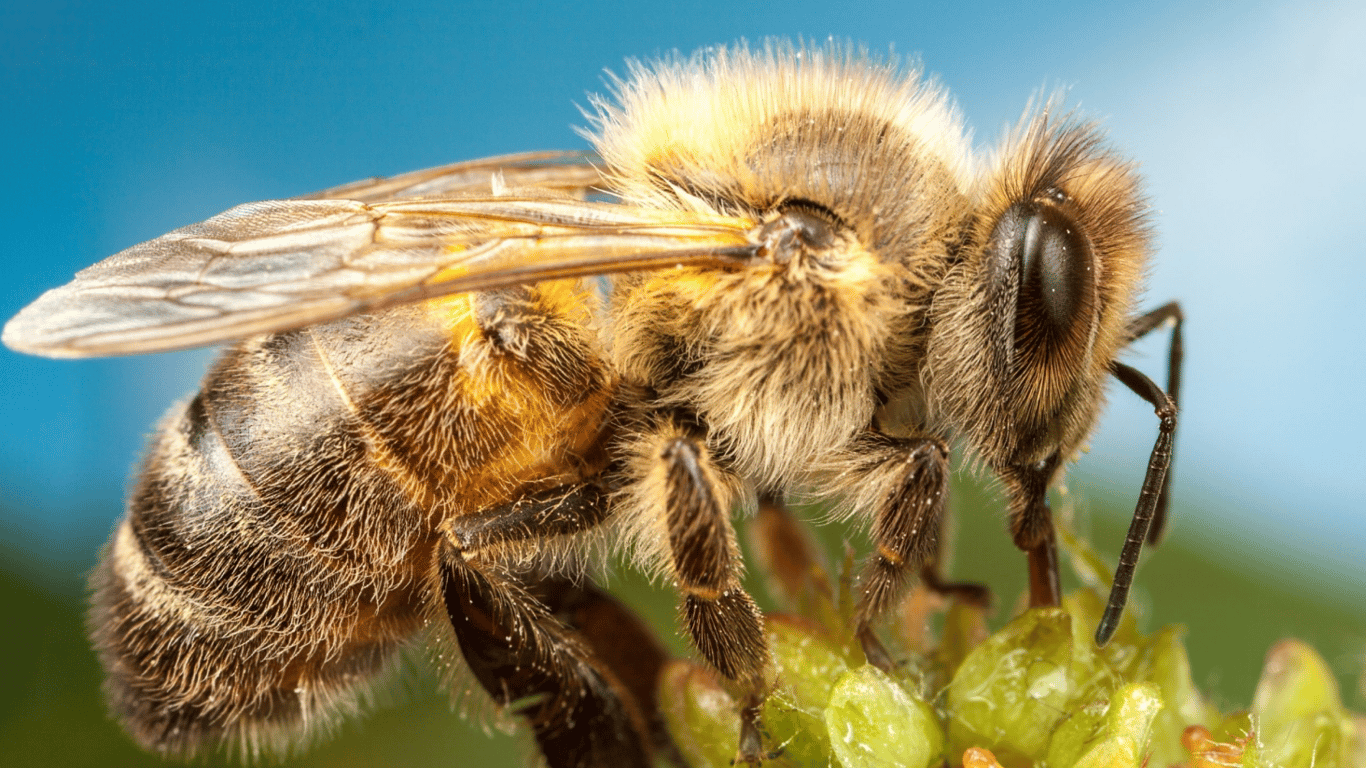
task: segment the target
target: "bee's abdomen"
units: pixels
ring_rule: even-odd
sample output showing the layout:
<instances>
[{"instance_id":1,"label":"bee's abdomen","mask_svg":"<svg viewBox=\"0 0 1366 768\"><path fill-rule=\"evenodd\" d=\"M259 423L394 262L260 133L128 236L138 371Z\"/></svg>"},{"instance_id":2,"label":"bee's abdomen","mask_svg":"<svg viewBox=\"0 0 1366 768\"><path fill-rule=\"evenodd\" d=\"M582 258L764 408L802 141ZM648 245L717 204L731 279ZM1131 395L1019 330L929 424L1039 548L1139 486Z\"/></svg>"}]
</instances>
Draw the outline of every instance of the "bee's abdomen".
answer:
<instances>
[{"instance_id":1,"label":"bee's abdomen","mask_svg":"<svg viewBox=\"0 0 1366 768\"><path fill-rule=\"evenodd\" d=\"M528 333L559 351L555 375L536 370L536 358L509 354L502 338L459 306L420 305L251 340L231 350L210 373L200 394L173 410L162 424L122 521L93 579L92 632L108 674L108 690L114 711L144 746L163 752L191 754L203 744L224 741L247 752L283 750L357 708L355 696L425 619L437 523L505 500L557 466L575 467L587 429L564 430L570 421L599 421L610 393L585 329L551 313L532 331L520 323L510 333Z\"/></svg>"}]
</instances>

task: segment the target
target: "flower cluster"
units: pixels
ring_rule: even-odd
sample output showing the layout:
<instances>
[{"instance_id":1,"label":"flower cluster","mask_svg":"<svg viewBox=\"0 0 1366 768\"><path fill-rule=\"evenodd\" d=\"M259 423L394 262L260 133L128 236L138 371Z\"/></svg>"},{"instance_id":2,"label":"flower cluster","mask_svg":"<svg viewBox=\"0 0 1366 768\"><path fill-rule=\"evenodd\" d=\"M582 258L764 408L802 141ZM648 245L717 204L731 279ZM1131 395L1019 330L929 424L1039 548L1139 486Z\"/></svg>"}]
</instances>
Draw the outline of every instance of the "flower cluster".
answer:
<instances>
[{"instance_id":1,"label":"flower cluster","mask_svg":"<svg viewBox=\"0 0 1366 768\"><path fill-rule=\"evenodd\" d=\"M924 626L934 599L918 589L900 615L899 665L888 673L867 663L847 628L848 615L830 589L814 589L802 615L770 614L766 630L774 664L773 686L762 713L766 739L776 765L926 768L945 764L967 768L1128 768L1182 766L1189 768L1331 768L1366 765L1366 719L1344 709L1335 679L1322 658L1304 643L1286 639L1271 649L1250 709L1226 714L1213 707L1194 686L1180 627L1167 627L1145 636L1129 618L1106 647L1097 649L1091 637L1102 610L1103 568L1085 544L1062 532L1077 572L1094 576L1092 585L1067 596L1062 607L1027 610L989 636L981 608L950 603L937 633L904 630ZM693 766L728 766L734 757L740 728L735 701L712 673L696 664L674 661L660 680L661 705L676 743Z\"/></svg>"}]
</instances>

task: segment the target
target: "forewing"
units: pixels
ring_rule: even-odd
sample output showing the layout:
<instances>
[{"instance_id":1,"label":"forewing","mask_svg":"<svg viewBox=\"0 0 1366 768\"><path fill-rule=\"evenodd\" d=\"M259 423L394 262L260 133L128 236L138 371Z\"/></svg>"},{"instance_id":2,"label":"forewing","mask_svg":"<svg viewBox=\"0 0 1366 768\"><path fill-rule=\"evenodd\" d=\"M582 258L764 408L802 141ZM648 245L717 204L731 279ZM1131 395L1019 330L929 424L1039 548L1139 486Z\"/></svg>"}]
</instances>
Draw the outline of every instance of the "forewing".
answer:
<instances>
[{"instance_id":1,"label":"forewing","mask_svg":"<svg viewBox=\"0 0 1366 768\"><path fill-rule=\"evenodd\" d=\"M402 200L372 204L350 200L292 200L251 203L125 250L77 274L71 284L49 291L7 323L2 341L15 350L53 357L107 356L176 350L288 329L448 293L532 283L540 280L692 264L722 266L744 261L756 252L750 220L536 196L488 196Z\"/></svg>"},{"instance_id":2,"label":"forewing","mask_svg":"<svg viewBox=\"0 0 1366 768\"><path fill-rule=\"evenodd\" d=\"M542 151L507 155L462 162L388 177L378 177L350 183L298 197L302 200L343 199L372 203L406 198L466 195L490 195L496 192L495 183L510 189L538 188L580 198L605 185L597 164L597 155L588 152Z\"/></svg>"}]
</instances>

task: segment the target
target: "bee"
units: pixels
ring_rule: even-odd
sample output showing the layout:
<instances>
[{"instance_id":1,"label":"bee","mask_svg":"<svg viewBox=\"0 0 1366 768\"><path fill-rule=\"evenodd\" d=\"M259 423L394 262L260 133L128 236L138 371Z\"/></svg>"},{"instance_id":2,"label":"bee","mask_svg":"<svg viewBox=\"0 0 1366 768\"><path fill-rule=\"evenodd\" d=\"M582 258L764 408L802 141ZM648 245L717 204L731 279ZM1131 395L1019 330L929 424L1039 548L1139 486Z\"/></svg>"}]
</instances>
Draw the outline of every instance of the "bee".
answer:
<instances>
[{"instance_id":1,"label":"bee","mask_svg":"<svg viewBox=\"0 0 1366 768\"><path fill-rule=\"evenodd\" d=\"M776 40L754 50L744 44L633 67L593 109L592 153L514 155L348 185L303 198L248 204L119 253L40 298L5 327L6 345L50 357L134 354L233 341L196 394L164 419L96 577L91 622L114 710L144 747L181 754L223 740L254 749L287 745L354 708L355 694L425 622L446 625L481 686L503 705L532 694L539 703L524 712L551 764L649 763L649 678L565 605L615 605L577 581L594 540L605 540L678 589L683 625L701 656L745 695L739 759L756 763L764 754L758 713L768 662L759 609L743 588L733 512L814 497L869 524L874 548L858 581L855 634L873 663L893 664L872 628L910 576L980 599L980 589L941 581L934 563L954 443L1002 480L1014 542L1028 555L1032 604L1060 601L1048 491L1094 429L1112 375L1153 405L1161 423L1098 642L1114 632L1142 544L1162 529L1176 417L1182 313L1174 303L1140 315L1133 309L1150 253L1149 215L1134 165L1107 148L1099 129L1048 101L1027 113L994 151L976 156L949 95L918 72L843 46L796 46ZM1117 358L1131 341L1165 325L1173 328L1167 390Z\"/></svg>"}]
</instances>

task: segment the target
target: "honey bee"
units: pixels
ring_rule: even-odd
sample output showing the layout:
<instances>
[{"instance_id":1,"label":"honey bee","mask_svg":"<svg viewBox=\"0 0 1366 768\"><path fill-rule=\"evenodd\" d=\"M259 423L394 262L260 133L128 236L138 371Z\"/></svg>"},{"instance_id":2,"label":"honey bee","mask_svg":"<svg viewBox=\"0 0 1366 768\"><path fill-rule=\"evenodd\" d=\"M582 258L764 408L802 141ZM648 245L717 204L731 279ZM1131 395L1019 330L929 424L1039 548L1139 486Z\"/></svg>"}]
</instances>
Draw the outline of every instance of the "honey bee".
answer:
<instances>
[{"instance_id":1,"label":"honey bee","mask_svg":"<svg viewBox=\"0 0 1366 768\"><path fill-rule=\"evenodd\" d=\"M1098 642L1114 631L1143 541L1155 538L1165 514L1181 357L1179 306L1134 313L1150 249L1148 214L1134 166L1108 149L1098 129L1048 101L1028 112L993 152L977 157L947 93L917 72L839 45L796 46L777 41L634 66L609 97L594 101L593 154L545 153L494 158L340 187L303 198L248 204L116 254L25 308L3 332L11 348L54 357L136 354L236 340L209 372L200 391L165 417L96 577L91 622L114 710L141 745L176 754L226 740L251 751L288 746L355 708L355 694L426 621L447 626L480 685L502 705L533 694L539 703L523 711L551 765L649 764L649 678L566 605L616 605L577 579L597 538L631 553L640 566L677 586L685 628L701 656L746 696L739 758L756 763L764 753L758 714L768 662L760 612L743 587L732 513L801 496L868 522L875 550L862 569L855 632L871 662L893 664L871 628L912 574L980 599L972 586L943 583L934 566L953 441L1004 482L1014 542L1028 554L1032 604L1060 601L1048 490L1094 429L1111 375L1153 404L1161 424ZM1167 324L1173 329L1167 390L1116 358L1131 341Z\"/></svg>"}]
</instances>

